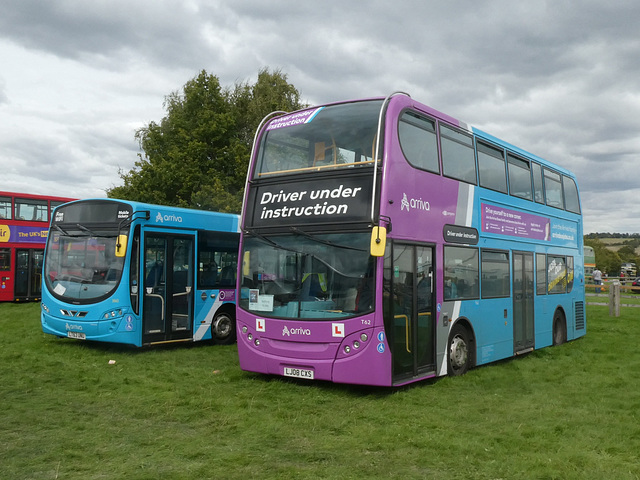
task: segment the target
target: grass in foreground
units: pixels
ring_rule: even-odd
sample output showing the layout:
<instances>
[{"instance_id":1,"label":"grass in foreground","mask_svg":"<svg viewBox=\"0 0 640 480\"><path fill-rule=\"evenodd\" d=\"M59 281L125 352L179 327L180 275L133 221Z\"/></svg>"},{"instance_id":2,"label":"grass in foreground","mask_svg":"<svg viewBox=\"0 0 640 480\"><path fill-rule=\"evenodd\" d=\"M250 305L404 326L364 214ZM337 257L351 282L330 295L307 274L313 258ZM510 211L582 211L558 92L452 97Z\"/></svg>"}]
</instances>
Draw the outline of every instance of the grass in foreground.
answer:
<instances>
[{"instance_id":1,"label":"grass in foreground","mask_svg":"<svg viewBox=\"0 0 640 480\"><path fill-rule=\"evenodd\" d=\"M398 389L381 389L296 381L241 372L235 346L196 345L136 350L122 347L60 339L42 334L39 326L39 304L1 304L0 309L0 479L57 479L334 478L566 478L640 478L637 453L640 449L640 430L638 426L640 357L635 341L640 335L636 309L624 309L621 318L609 318L607 307L588 307L588 336L560 347L540 350L527 356L476 369L463 377L441 379Z\"/></svg>"}]
</instances>

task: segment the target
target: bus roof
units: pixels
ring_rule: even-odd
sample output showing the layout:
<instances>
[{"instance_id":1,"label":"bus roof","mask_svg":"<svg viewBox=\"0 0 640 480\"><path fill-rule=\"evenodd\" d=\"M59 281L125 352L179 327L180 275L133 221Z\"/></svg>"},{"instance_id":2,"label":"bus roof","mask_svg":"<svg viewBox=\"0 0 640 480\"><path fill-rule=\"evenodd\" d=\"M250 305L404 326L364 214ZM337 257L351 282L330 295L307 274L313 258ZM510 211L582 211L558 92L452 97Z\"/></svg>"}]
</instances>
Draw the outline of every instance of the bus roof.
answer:
<instances>
[{"instance_id":1,"label":"bus roof","mask_svg":"<svg viewBox=\"0 0 640 480\"><path fill-rule=\"evenodd\" d=\"M159 205L112 198L89 198L66 203L66 205L78 203L95 202L105 202L122 203L130 206L134 212L147 210L150 211L150 218L154 219L160 214L166 216L168 212L174 217L183 215L193 217L193 216L206 217L209 223L205 226L222 228L226 231L234 231L239 232L239 215L235 214L201 210L179 207ZM219 221L221 225L216 225Z\"/></svg>"}]
</instances>

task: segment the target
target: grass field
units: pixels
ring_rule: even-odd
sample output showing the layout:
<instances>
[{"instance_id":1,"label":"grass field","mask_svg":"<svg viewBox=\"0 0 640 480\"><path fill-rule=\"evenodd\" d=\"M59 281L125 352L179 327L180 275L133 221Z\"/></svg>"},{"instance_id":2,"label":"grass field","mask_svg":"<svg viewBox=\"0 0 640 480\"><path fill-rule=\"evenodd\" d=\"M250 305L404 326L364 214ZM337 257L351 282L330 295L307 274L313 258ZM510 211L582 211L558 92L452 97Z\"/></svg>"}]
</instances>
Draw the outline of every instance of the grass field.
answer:
<instances>
[{"instance_id":1,"label":"grass field","mask_svg":"<svg viewBox=\"0 0 640 480\"><path fill-rule=\"evenodd\" d=\"M399 389L381 389L287 380L240 371L235 346L198 345L138 350L55 338L40 333L38 304L0 304L0 479L83 479L317 478L552 479L639 479L640 425L640 352L635 349L640 330L637 308L623 309L621 318L609 318L607 307L588 306L588 335L580 340L474 370L460 378L444 378Z\"/></svg>"}]
</instances>

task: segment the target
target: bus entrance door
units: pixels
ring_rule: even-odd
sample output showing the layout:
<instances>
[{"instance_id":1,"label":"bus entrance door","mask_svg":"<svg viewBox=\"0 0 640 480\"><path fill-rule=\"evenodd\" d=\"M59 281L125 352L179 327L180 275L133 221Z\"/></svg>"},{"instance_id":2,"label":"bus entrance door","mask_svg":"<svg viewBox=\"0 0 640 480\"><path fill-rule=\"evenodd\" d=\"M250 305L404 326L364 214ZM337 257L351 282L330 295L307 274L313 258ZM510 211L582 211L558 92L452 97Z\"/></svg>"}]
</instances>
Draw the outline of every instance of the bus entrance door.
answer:
<instances>
[{"instance_id":1,"label":"bus entrance door","mask_svg":"<svg viewBox=\"0 0 640 480\"><path fill-rule=\"evenodd\" d=\"M191 340L193 335L193 287L194 257L193 252L194 236L147 233L145 237L144 261L145 269L145 279L143 309L143 344L158 343L185 340Z\"/></svg>"},{"instance_id":2,"label":"bus entrance door","mask_svg":"<svg viewBox=\"0 0 640 480\"><path fill-rule=\"evenodd\" d=\"M394 384L407 379L429 375L435 371L433 309L435 294L433 278L433 247L401 244L394 242L385 259L385 281L390 283L391 295L384 299L389 303L385 306L387 331L390 336L392 347Z\"/></svg>"},{"instance_id":3,"label":"bus entrance door","mask_svg":"<svg viewBox=\"0 0 640 480\"><path fill-rule=\"evenodd\" d=\"M514 336L514 353L524 353L530 351L535 347L534 330L534 269L533 254L525 252L513 252L513 314Z\"/></svg>"},{"instance_id":4,"label":"bus entrance door","mask_svg":"<svg viewBox=\"0 0 640 480\"><path fill-rule=\"evenodd\" d=\"M41 288L43 257L43 249L16 249L15 297L16 300L32 300L39 299L41 295Z\"/></svg>"}]
</instances>

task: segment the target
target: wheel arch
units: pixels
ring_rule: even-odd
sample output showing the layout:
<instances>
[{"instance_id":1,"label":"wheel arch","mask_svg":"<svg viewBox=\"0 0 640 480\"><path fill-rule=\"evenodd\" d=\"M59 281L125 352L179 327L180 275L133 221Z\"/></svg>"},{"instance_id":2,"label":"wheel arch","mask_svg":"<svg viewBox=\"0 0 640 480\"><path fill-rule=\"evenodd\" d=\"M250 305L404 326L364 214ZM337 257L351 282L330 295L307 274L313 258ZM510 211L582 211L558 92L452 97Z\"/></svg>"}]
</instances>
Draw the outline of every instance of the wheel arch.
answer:
<instances>
[{"instance_id":1,"label":"wheel arch","mask_svg":"<svg viewBox=\"0 0 640 480\"><path fill-rule=\"evenodd\" d=\"M466 329L469 335L469 342L471 347L470 352L470 363L469 368L475 368L477 364L477 350L476 335L471 321L466 317L458 317L452 324L449 330L449 334L447 338L447 346L451 339L451 334L456 326L460 326Z\"/></svg>"},{"instance_id":2,"label":"wheel arch","mask_svg":"<svg viewBox=\"0 0 640 480\"><path fill-rule=\"evenodd\" d=\"M568 334L567 317L565 309L562 305L557 305L554 311L552 323L552 345L558 345L567 342L568 338ZM561 338L557 337L556 333L558 328L560 329Z\"/></svg>"},{"instance_id":3,"label":"wheel arch","mask_svg":"<svg viewBox=\"0 0 640 480\"><path fill-rule=\"evenodd\" d=\"M236 339L236 331L237 327L236 316L236 303L228 302L221 305L215 313L212 320L211 327L211 340L213 343L226 344L235 343ZM224 338L218 338L214 332L214 328L216 327L216 320L222 315L226 315L231 319L232 327L229 335Z\"/></svg>"}]
</instances>

